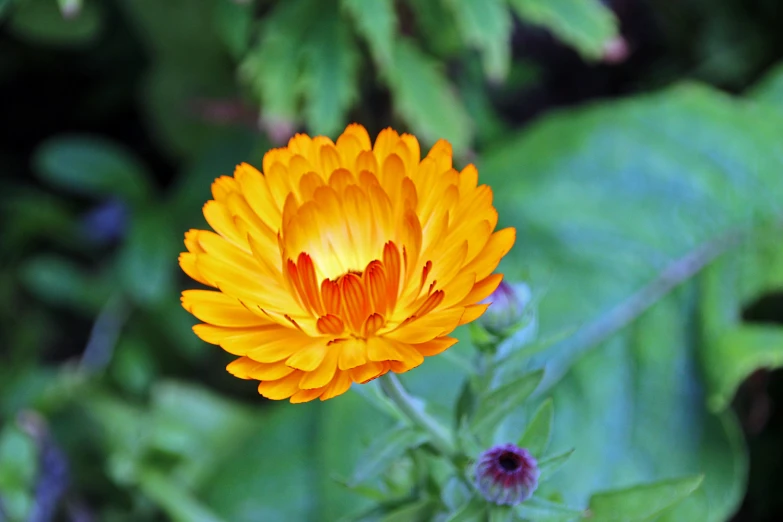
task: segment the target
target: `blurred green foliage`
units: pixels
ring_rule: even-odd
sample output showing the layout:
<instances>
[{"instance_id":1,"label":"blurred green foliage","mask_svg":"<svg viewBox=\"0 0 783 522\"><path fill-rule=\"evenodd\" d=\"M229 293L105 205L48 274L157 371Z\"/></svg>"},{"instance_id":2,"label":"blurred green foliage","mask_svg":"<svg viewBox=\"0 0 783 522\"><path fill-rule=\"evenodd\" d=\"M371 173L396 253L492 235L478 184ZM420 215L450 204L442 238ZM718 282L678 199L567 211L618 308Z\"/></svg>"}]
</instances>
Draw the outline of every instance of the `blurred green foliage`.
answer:
<instances>
[{"instance_id":1,"label":"blurred green foliage","mask_svg":"<svg viewBox=\"0 0 783 522\"><path fill-rule=\"evenodd\" d=\"M359 512L380 495L400 494L399 509L378 520L427 520L438 504L460 506L467 521L473 508L457 484L443 490L443 498L403 499L410 461L400 455L421 441L393 430L397 419L383 413L375 385L363 386L331 402L296 406L266 403L221 369L231 358L200 342L189 329L194 320L178 306L178 289L190 286L175 264L185 229L205 226L199 214L213 179L243 160L259 165L262 153L300 129L333 136L352 120L376 130L389 125L413 131L425 144L447 137L463 160L476 157L483 182L492 184L502 224L516 226L520 237L503 269L512 281L527 280L539 301L535 336L513 339L491 402L501 423L493 442L524 439L561 467L520 518L571 521L589 505L596 521L621 510L628 519L725 521L740 507L749 474L746 442L731 403L739 385L757 368L783 365L783 332L778 324L746 323L741 313L748 305L783 289L783 66L756 82L762 70L783 57L776 1L650 1L629 16L630 2L587 0L294 0L288 1L0 0L0 81L29 112L47 103L24 90L50 78L41 94L63 102L54 114L23 114L4 109L0 195L0 520L25 520L40 502L48 467L40 465L52 446L64 450L71 473L60 507L73 518L82 511L105 521L172 520L180 521L337 520ZM514 111L543 99L524 94L546 91L559 74L586 89L622 28L640 63L620 89L628 99L597 101L586 107L561 108L531 124ZM476 349L463 331L458 345L403 378L444 420L461 403ZM96 73L84 82L100 86L78 93L60 57ZM32 437L15 419L31 409L46 417L45 436ZM542 386L518 387L520 379L543 367ZM143 124L131 128L118 104L142 115ZM545 98L545 110L578 100Z\"/></svg>"}]
</instances>

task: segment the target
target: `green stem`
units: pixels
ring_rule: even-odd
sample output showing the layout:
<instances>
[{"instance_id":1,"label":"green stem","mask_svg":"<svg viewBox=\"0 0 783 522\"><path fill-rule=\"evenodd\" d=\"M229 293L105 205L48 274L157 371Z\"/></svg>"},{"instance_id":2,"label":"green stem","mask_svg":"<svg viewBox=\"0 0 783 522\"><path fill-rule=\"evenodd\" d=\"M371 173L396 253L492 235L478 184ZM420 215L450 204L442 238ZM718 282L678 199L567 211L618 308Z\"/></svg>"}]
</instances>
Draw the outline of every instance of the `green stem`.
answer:
<instances>
[{"instance_id":1,"label":"green stem","mask_svg":"<svg viewBox=\"0 0 783 522\"><path fill-rule=\"evenodd\" d=\"M409 395L398 378L394 373L390 372L379 378L380 386L384 393L405 416L415 425L421 428L430 435L432 444L443 454L450 458L454 458L456 453L453 443L449 434L442 425L424 411L424 409L415 404L413 397Z\"/></svg>"}]
</instances>

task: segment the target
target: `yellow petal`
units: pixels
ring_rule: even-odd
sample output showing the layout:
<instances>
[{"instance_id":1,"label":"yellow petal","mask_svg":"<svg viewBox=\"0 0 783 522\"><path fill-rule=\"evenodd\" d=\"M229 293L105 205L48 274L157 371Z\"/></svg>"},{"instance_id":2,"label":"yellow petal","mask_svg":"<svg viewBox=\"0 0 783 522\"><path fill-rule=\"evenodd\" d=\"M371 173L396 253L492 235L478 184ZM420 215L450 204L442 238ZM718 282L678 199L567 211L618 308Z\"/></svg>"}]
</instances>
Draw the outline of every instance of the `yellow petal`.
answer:
<instances>
[{"instance_id":1,"label":"yellow petal","mask_svg":"<svg viewBox=\"0 0 783 522\"><path fill-rule=\"evenodd\" d=\"M312 343L299 349L290 357L286 361L286 365L301 370L309 372L315 370L323 361L326 355L327 348L326 343L327 339L317 339Z\"/></svg>"},{"instance_id":2,"label":"yellow petal","mask_svg":"<svg viewBox=\"0 0 783 522\"><path fill-rule=\"evenodd\" d=\"M282 400L290 397L299 390L299 382L302 375L302 371L295 371L287 376L277 380L260 382L258 386L258 392L264 397L275 400Z\"/></svg>"},{"instance_id":3,"label":"yellow petal","mask_svg":"<svg viewBox=\"0 0 783 522\"><path fill-rule=\"evenodd\" d=\"M332 347L340 350L338 362L338 366L340 370L347 370L355 368L364 364L367 362L367 350L365 342L358 339L350 339L336 344Z\"/></svg>"},{"instance_id":4,"label":"yellow petal","mask_svg":"<svg viewBox=\"0 0 783 522\"><path fill-rule=\"evenodd\" d=\"M220 292L201 290L187 290L182 292L182 306L200 320L213 325L232 327L244 327L271 323L269 321L265 321L259 316L253 313L243 306L240 301Z\"/></svg>"},{"instance_id":5,"label":"yellow petal","mask_svg":"<svg viewBox=\"0 0 783 522\"><path fill-rule=\"evenodd\" d=\"M348 372L338 371L330 383L325 388L323 394L319 397L323 401L333 398L346 392L350 388L352 381Z\"/></svg>"},{"instance_id":6,"label":"yellow petal","mask_svg":"<svg viewBox=\"0 0 783 522\"><path fill-rule=\"evenodd\" d=\"M325 353L325 357L317 368L304 374L300 384L301 389L311 389L326 386L333 378L337 369L337 363L339 352L334 346L329 346Z\"/></svg>"},{"instance_id":7,"label":"yellow petal","mask_svg":"<svg viewBox=\"0 0 783 522\"><path fill-rule=\"evenodd\" d=\"M289 375L296 370L282 363L261 363L253 360L247 357L240 357L227 366L227 370L234 376L244 379L269 380L277 380Z\"/></svg>"}]
</instances>

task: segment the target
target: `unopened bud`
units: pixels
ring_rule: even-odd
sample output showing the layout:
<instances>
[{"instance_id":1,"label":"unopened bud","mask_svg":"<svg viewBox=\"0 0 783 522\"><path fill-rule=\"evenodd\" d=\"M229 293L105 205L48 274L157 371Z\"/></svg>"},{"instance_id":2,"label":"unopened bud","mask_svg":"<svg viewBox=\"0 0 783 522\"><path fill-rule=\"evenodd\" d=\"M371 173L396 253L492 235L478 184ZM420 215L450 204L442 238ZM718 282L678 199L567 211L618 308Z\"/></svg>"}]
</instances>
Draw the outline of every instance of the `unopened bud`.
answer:
<instances>
[{"instance_id":1,"label":"unopened bud","mask_svg":"<svg viewBox=\"0 0 783 522\"><path fill-rule=\"evenodd\" d=\"M486 500L499 505L517 505L528 499L537 488L540 473L535 459L526 449L520 448L513 444L503 444L491 448L480 455L475 470L475 484Z\"/></svg>"},{"instance_id":2,"label":"unopened bud","mask_svg":"<svg viewBox=\"0 0 783 522\"><path fill-rule=\"evenodd\" d=\"M502 336L506 334L523 319L526 307L530 300L530 292L526 285L520 285L516 288L503 280L496 290L482 302L491 304L481 319L481 324L486 330L495 335Z\"/></svg>"},{"instance_id":3,"label":"unopened bud","mask_svg":"<svg viewBox=\"0 0 783 522\"><path fill-rule=\"evenodd\" d=\"M628 58L630 54L630 49L627 41L620 35L605 42L603 51L602 62L613 65L619 64L625 62Z\"/></svg>"}]
</instances>

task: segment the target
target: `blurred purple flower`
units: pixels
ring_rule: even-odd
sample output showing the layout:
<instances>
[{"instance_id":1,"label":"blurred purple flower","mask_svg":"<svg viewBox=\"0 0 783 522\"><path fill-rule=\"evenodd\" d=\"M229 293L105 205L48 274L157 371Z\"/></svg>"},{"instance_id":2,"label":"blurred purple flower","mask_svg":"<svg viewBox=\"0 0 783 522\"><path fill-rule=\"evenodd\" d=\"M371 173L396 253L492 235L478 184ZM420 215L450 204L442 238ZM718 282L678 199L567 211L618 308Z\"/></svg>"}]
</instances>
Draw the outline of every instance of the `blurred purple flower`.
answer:
<instances>
[{"instance_id":1,"label":"blurred purple flower","mask_svg":"<svg viewBox=\"0 0 783 522\"><path fill-rule=\"evenodd\" d=\"M121 238L124 234L128 224L129 218L129 211L125 203L116 199L111 199L103 202L86 213L82 218L81 228L85 236L92 241L100 243L106 243Z\"/></svg>"}]
</instances>

